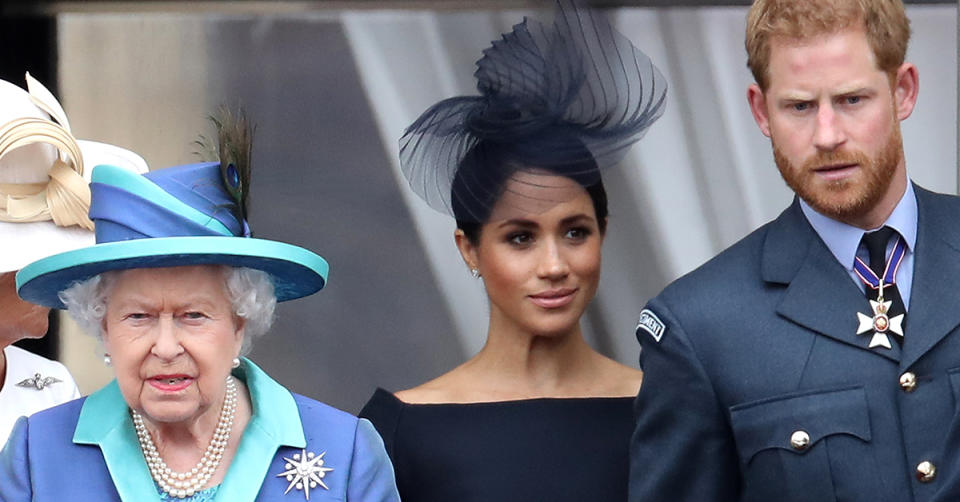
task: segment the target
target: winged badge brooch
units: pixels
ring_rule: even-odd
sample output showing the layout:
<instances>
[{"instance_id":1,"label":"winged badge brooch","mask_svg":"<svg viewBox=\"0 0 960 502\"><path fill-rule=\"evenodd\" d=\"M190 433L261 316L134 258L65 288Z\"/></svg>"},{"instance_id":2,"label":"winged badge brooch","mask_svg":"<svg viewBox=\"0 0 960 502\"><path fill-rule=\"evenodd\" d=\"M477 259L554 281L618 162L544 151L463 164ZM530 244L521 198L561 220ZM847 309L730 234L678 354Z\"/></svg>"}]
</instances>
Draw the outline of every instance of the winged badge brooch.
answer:
<instances>
[{"instance_id":1,"label":"winged badge brooch","mask_svg":"<svg viewBox=\"0 0 960 502\"><path fill-rule=\"evenodd\" d=\"M44 377L39 373L35 373L35 375L31 378L24 379L16 384L18 386L28 388L32 388L38 391L41 391L47 387L56 383L61 382L61 380L54 377Z\"/></svg>"}]
</instances>

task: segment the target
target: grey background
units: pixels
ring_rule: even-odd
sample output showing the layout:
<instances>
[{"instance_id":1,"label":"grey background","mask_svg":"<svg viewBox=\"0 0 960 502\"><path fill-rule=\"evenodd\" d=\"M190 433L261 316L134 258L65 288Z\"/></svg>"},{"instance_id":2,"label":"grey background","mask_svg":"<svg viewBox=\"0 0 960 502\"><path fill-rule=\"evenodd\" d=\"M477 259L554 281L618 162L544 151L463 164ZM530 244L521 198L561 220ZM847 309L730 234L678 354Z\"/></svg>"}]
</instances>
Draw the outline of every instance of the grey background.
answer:
<instances>
[{"instance_id":1,"label":"grey background","mask_svg":"<svg viewBox=\"0 0 960 502\"><path fill-rule=\"evenodd\" d=\"M251 223L255 235L303 245L325 257L331 265L329 286L317 295L278 306L278 320L271 333L255 344L251 358L290 389L356 413L378 385L393 391L417 385L454 367L478 350L485 338L487 306L480 282L470 278L453 245L453 219L426 209L397 174L396 143L404 127L429 105L445 97L474 93L472 71L481 50L531 11L514 9L380 10L387 5L409 6L411 2L358 2L372 8L360 10L314 9L325 2L242 2L229 5L257 5L255 11L220 10L198 1L200 11L128 8L119 12L103 9L58 14L60 96L77 137L119 144L143 155L153 169L196 161L190 142L210 127L203 118L221 104L243 104L257 125ZM792 198L774 167L768 140L757 131L743 97L751 79L744 65L743 34L745 7L611 10L616 26L656 61L671 85L666 113L625 159L624 166L604 174L612 205L600 290L583 321L587 339L605 354L635 366L638 348L632 331L644 303L661 288L777 214ZM943 5L910 7L915 33L908 58L920 67L921 91L919 107L903 127L910 175L925 187L950 193L956 185L956 9ZM96 389L112 377L91 348L77 345L84 337L67 335L63 355L85 394ZM524 9L531 2L500 2Z\"/></svg>"},{"instance_id":2,"label":"grey background","mask_svg":"<svg viewBox=\"0 0 960 502\"><path fill-rule=\"evenodd\" d=\"M271 333L254 346L251 358L292 390L357 412L376 385L413 386L457 365L461 351L421 250L408 211L399 194L339 22L284 20L227 20L209 23L206 33L211 42L209 94L244 104L257 123L254 181L250 222L256 236L298 244L320 253L332 265L327 287L315 296L278 305L278 319Z\"/></svg>"}]
</instances>

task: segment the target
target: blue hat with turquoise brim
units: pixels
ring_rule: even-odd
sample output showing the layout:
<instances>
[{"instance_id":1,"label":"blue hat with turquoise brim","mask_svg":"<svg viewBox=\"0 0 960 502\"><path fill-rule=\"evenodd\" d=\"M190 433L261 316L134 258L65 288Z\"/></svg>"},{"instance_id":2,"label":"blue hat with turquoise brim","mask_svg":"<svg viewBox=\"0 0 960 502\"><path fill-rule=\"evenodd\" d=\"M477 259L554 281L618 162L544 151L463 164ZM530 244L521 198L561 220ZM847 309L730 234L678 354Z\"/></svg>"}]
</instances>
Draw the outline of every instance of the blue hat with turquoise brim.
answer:
<instances>
[{"instance_id":1,"label":"blue hat with turquoise brim","mask_svg":"<svg viewBox=\"0 0 960 502\"><path fill-rule=\"evenodd\" d=\"M18 293L24 300L53 308L65 308L57 295L72 284L106 271L210 264L252 268L268 273L274 285L277 301L286 301L310 295L324 288L329 268L327 262L320 256L304 248L280 242L250 237L249 228L237 210L237 203L226 190L219 162L213 162L166 168L141 175L110 165L98 165L92 173L90 218L95 222L96 245L58 254L33 262L19 271L16 277Z\"/></svg>"}]
</instances>

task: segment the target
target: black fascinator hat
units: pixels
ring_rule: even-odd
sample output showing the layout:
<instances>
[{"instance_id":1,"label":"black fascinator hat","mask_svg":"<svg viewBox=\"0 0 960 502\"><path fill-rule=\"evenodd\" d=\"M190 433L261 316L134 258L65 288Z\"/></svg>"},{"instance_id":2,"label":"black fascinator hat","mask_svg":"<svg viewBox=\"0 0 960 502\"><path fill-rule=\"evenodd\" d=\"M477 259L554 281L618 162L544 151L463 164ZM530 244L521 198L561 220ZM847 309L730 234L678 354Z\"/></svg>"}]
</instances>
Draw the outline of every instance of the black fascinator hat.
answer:
<instances>
[{"instance_id":1,"label":"black fascinator hat","mask_svg":"<svg viewBox=\"0 0 960 502\"><path fill-rule=\"evenodd\" d=\"M412 189L434 209L453 215L459 220L483 222L489 214L491 204L498 199L507 179L520 170L544 171L569 177L587 187L600 181L599 170L617 164L627 151L663 113L666 100L666 80L650 59L595 11L578 7L568 0L559 0L553 23L548 25L526 19L484 51L475 71L479 96L456 96L433 105L408 127L400 141L400 166Z\"/></svg>"}]
</instances>

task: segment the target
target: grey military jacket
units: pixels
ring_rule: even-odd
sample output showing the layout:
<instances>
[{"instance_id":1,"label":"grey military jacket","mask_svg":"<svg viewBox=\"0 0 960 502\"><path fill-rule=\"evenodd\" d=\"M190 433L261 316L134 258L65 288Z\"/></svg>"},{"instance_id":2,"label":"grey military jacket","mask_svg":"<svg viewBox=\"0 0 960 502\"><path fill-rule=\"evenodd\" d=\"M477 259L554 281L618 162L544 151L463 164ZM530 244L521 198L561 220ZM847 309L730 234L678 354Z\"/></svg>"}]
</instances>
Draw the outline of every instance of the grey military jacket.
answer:
<instances>
[{"instance_id":1,"label":"grey military jacket","mask_svg":"<svg viewBox=\"0 0 960 502\"><path fill-rule=\"evenodd\" d=\"M903 346L890 349L868 348L871 336L857 336L857 312L870 312L868 301L804 217L796 201L776 219L668 287L645 307L637 331L644 379L636 404L637 425L631 443L630 501L834 501L895 502L960 500L960 256L960 198L937 194L915 187L918 204L918 230L914 261L914 277Z\"/></svg>"}]
</instances>

